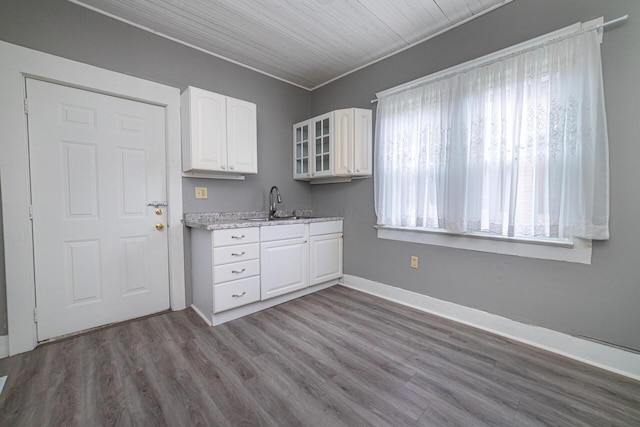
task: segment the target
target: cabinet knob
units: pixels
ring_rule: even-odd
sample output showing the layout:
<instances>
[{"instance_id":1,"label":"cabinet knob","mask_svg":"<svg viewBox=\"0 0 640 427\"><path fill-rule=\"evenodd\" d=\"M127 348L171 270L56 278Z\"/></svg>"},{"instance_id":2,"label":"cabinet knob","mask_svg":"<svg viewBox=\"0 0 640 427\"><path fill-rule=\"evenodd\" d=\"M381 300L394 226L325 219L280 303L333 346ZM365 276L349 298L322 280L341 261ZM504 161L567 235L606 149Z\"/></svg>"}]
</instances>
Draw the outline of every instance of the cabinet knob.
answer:
<instances>
[{"instance_id":1,"label":"cabinet knob","mask_svg":"<svg viewBox=\"0 0 640 427\"><path fill-rule=\"evenodd\" d=\"M229 167L229 169L234 170L235 167L232 165Z\"/></svg>"},{"instance_id":2,"label":"cabinet knob","mask_svg":"<svg viewBox=\"0 0 640 427\"><path fill-rule=\"evenodd\" d=\"M222 165L221 164L221 169L225 170L226 168L226 166Z\"/></svg>"},{"instance_id":3,"label":"cabinet knob","mask_svg":"<svg viewBox=\"0 0 640 427\"><path fill-rule=\"evenodd\" d=\"M360 169L356 169L356 172L359 173L360 173Z\"/></svg>"}]
</instances>

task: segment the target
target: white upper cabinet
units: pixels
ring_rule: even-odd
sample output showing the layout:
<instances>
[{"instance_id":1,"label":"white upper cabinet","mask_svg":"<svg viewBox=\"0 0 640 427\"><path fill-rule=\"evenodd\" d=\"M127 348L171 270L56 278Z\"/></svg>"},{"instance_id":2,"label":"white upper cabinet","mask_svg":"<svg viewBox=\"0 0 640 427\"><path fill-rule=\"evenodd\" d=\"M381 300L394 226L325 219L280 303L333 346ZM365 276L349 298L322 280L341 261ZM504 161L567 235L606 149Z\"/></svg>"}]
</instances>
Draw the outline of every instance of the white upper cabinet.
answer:
<instances>
[{"instance_id":1,"label":"white upper cabinet","mask_svg":"<svg viewBox=\"0 0 640 427\"><path fill-rule=\"evenodd\" d=\"M315 183L343 182L349 181L353 178L361 178L371 176L372 172L372 110L353 108L331 111L330 112L299 123L293 126L293 178L299 180L306 180Z\"/></svg>"},{"instance_id":2,"label":"white upper cabinet","mask_svg":"<svg viewBox=\"0 0 640 427\"><path fill-rule=\"evenodd\" d=\"M334 169L332 163L334 154L333 133L333 113L328 113L311 119L312 140L311 145L313 155L312 162L312 178L318 178L330 176L334 175Z\"/></svg>"},{"instance_id":3,"label":"white upper cabinet","mask_svg":"<svg viewBox=\"0 0 640 427\"><path fill-rule=\"evenodd\" d=\"M354 119L354 127L353 158L352 175L356 177L367 177L372 176L373 172L372 161L373 163L372 142L372 114L371 110L365 109L353 109Z\"/></svg>"},{"instance_id":4,"label":"white upper cabinet","mask_svg":"<svg viewBox=\"0 0 640 427\"><path fill-rule=\"evenodd\" d=\"M230 172L238 173L257 174L257 132L256 105L249 102L227 97L226 106L227 150L228 168Z\"/></svg>"},{"instance_id":5,"label":"white upper cabinet","mask_svg":"<svg viewBox=\"0 0 640 427\"><path fill-rule=\"evenodd\" d=\"M306 119L306 121L293 125L294 162L293 166L294 170L293 175L295 179L304 180L310 178L310 160L309 156L310 148L310 134L309 129L310 121Z\"/></svg>"},{"instance_id":6,"label":"white upper cabinet","mask_svg":"<svg viewBox=\"0 0 640 427\"><path fill-rule=\"evenodd\" d=\"M207 173L257 174L257 132L256 105L251 103L193 87L188 87L182 95L181 100L183 163L183 172Z\"/></svg>"}]
</instances>

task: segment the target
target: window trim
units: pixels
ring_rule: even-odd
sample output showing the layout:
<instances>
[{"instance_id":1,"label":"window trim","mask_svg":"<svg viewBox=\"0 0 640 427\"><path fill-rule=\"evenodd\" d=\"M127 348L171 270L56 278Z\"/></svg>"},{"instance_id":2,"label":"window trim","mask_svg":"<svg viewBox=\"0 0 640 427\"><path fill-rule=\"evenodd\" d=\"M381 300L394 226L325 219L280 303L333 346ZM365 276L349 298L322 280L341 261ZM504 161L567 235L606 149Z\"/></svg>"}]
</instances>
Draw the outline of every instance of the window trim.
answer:
<instances>
[{"instance_id":1,"label":"window trim","mask_svg":"<svg viewBox=\"0 0 640 427\"><path fill-rule=\"evenodd\" d=\"M376 226L378 239L382 239L467 250L539 259L569 262L590 265L592 254L592 241L576 238L569 242L558 240L535 239L499 236L479 233L471 234L454 234L444 230L415 227L403 227L381 226Z\"/></svg>"}]
</instances>

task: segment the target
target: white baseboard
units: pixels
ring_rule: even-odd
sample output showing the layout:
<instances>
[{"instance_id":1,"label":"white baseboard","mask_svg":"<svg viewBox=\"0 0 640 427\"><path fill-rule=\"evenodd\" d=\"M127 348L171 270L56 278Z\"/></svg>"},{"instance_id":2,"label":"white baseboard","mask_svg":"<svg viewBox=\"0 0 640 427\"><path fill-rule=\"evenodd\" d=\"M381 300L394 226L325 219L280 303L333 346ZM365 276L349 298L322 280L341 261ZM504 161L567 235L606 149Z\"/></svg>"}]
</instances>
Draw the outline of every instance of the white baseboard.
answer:
<instances>
[{"instance_id":1,"label":"white baseboard","mask_svg":"<svg viewBox=\"0 0 640 427\"><path fill-rule=\"evenodd\" d=\"M477 328L571 358L640 381L640 355L617 348L608 346L552 330L519 322L486 312L438 299L414 292L351 275L344 275L342 282L344 286L370 294Z\"/></svg>"},{"instance_id":2,"label":"white baseboard","mask_svg":"<svg viewBox=\"0 0 640 427\"><path fill-rule=\"evenodd\" d=\"M4 358L9 356L9 339L8 335L4 335L6 336L0 336L0 358Z\"/></svg>"},{"instance_id":3,"label":"white baseboard","mask_svg":"<svg viewBox=\"0 0 640 427\"><path fill-rule=\"evenodd\" d=\"M212 326L212 324L211 320L206 317L194 304L191 304L191 308L203 319L208 326Z\"/></svg>"}]
</instances>

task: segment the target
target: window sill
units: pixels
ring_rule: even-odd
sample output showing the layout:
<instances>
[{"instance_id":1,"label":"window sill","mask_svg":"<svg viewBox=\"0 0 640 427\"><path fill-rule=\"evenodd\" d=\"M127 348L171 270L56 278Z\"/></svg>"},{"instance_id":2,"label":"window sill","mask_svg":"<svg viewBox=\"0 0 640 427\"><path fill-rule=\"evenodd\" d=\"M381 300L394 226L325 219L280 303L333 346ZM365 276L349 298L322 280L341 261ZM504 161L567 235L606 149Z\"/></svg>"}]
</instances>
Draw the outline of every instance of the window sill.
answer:
<instances>
[{"instance_id":1,"label":"window sill","mask_svg":"<svg viewBox=\"0 0 640 427\"><path fill-rule=\"evenodd\" d=\"M554 240L534 240L485 235L460 235L438 230L429 230L420 228L400 227L377 226L377 238L469 250L532 258L571 262L591 265L592 244L590 240L574 239L572 243Z\"/></svg>"}]
</instances>

